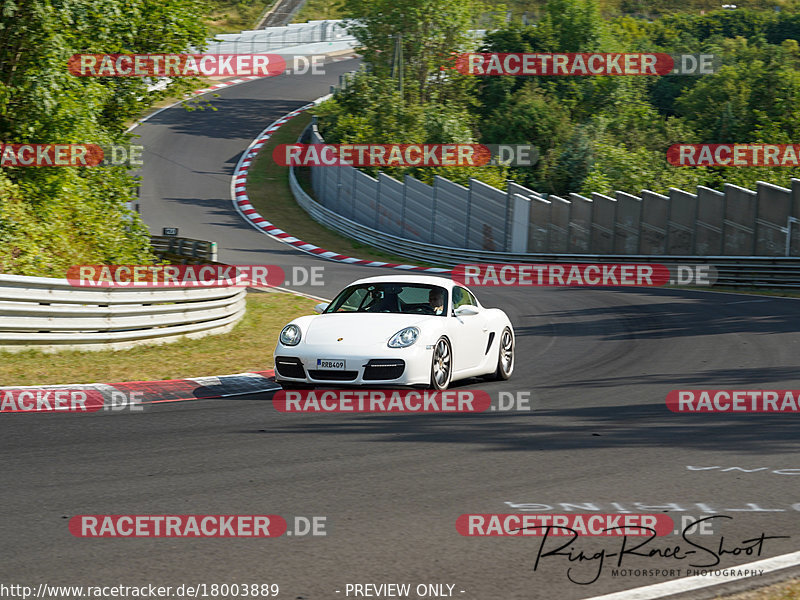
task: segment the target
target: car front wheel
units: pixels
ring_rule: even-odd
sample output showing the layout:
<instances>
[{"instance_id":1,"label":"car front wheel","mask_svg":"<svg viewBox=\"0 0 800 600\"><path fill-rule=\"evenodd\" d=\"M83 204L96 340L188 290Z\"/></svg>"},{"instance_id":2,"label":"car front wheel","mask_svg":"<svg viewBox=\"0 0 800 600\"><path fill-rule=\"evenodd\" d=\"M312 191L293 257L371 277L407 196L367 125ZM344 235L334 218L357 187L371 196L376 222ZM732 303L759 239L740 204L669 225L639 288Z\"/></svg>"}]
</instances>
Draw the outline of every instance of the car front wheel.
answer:
<instances>
[{"instance_id":1,"label":"car front wheel","mask_svg":"<svg viewBox=\"0 0 800 600\"><path fill-rule=\"evenodd\" d=\"M497 366L492 378L498 380L508 380L513 371L514 365L514 339L510 328L506 327L503 331L500 337Z\"/></svg>"},{"instance_id":2,"label":"car front wheel","mask_svg":"<svg viewBox=\"0 0 800 600\"><path fill-rule=\"evenodd\" d=\"M437 342L434 348L432 360L430 387L436 390L446 390L450 383L452 375L452 353L450 344L447 338L441 337Z\"/></svg>"}]
</instances>

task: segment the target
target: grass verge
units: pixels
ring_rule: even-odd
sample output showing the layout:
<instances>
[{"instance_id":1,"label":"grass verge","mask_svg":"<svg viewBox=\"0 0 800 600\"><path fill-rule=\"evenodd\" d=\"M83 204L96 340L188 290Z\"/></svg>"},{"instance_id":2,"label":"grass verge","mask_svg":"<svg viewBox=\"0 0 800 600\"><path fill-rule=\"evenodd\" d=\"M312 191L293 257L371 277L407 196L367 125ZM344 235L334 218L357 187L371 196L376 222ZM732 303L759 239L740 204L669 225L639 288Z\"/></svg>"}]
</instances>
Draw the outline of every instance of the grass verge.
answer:
<instances>
[{"instance_id":1,"label":"grass verge","mask_svg":"<svg viewBox=\"0 0 800 600\"><path fill-rule=\"evenodd\" d=\"M142 346L116 351L66 351L48 354L32 350L15 353L0 352L0 385L9 386L136 381L185 378L272 369L272 353L280 330L285 323L301 315L311 314L316 301L288 294L250 292L247 296L247 312L231 332L192 340L188 339L170 344Z\"/></svg>"},{"instance_id":2,"label":"grass verge","mask_svg":"<svg viewBox=\"0 0 800 600\"><path fill-rule=\"evenodd\" d=\"M302 23L313 20L341 19L343 15L343 9L339 0L307 0L292 20L293 23Z\"/></svg>"},{"instance_id":3,"label":"grass verge","mask_svg":"<svg viewBox=\"0 0 800 600\"><path fill-rule=\"evenodd\" d=\"M378 261L426 266L426 263L396 256L377 250L341 235L315 222L296 202L289 186L289 169L275 163L272 159L272 152L277 145L295 143L303 130L310 123L311 117L306 111L279 128L262 148L248 172L247 191L250 202L261 215L275 225L299 239L307 241L327 250L354 257ZM303 181L301 173L300 182L304 189L308 189L308 181Z\"/></svg>"},{"instance_id":4,"label":"grass verge","mask_svg":"<svg viewBox=\"0 0 800 600\"><path fill-rule=\"evenodd\" d=\"M206 15L205 20L211 34L226 33L237 33L244 30L252 29L265 10L274 4L276 0L214 0L210 14Z\"/></svg>"}]
</instances>

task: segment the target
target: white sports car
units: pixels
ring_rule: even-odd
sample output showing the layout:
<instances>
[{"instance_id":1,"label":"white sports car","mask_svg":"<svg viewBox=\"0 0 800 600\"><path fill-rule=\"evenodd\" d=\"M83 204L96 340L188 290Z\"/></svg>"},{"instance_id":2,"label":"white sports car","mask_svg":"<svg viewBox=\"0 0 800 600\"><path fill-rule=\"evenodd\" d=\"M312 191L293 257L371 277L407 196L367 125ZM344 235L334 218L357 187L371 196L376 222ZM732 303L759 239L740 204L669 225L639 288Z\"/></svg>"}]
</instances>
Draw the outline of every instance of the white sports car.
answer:
<instances>
[{"instance_id":1,"label":"white sports car","mask_svg":"<svg viewBox=\"0 0 800 600\"><path fill-rule=\"evenodd\" d=\"M424 386L439 390L447 389L451 381L476 376L491 376L498 379L507 379L513 371L515 341L513 328L506 314L500 309L482 307L471 291L455 282L441 277L405 275L371 277L353 282L330 302L317 305L314 310L320 314L297 318L282 329L274 354L276 379L284 388L323 385L357 385Z\"/></svg>"}]
</instances>

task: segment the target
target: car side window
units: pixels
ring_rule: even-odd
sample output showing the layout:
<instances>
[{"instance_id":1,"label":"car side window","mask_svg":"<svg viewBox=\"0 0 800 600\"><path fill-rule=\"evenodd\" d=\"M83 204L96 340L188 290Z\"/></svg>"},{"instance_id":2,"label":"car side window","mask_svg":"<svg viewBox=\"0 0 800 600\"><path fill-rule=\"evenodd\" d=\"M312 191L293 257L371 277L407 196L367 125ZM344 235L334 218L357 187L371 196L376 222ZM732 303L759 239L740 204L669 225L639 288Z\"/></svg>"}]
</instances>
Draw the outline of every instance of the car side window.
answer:
<instances>
[{"instance_id":1,"label":"car side window","mask_svg":"<svg viewBox=\"0 0 800 600\"><path fill-rule=\"evenodd\" d=\"M467 289L457 286L453 287L453 308L455 309L461 306L468 305L477 306L477 303L473 295Z\"/></svg>"},{"instance_id":2,"label":"car side window","mask_svg":"<svg viewBox=\"0 0 800 600\"><path fill-rule=\"evenodd\" d=\"M347 298L346 297L336 312L350 312L357 311L362 303L367 292L366 288L357 288Z\"/></svg>"}]
</instances>

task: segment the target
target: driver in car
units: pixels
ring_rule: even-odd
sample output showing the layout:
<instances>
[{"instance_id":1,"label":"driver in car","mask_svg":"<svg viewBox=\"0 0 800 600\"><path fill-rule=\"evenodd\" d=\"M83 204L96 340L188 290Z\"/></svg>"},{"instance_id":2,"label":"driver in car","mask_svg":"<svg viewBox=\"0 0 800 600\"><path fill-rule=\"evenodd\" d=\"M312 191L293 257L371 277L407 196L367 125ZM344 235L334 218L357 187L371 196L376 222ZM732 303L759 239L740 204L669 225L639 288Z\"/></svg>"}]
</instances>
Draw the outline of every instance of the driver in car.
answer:
<instances>
[{"instance_id":1,"label":"driver in car","mask_svg":"<svg viewBox=\"0 0 800 600\"><path fill-rule=\"evenodd\" d=\"M440 288L433 288L429 293L429 305L434 311L437 316L443 314L444 308L444 291Z\"/></svg>"}]
</instances>

